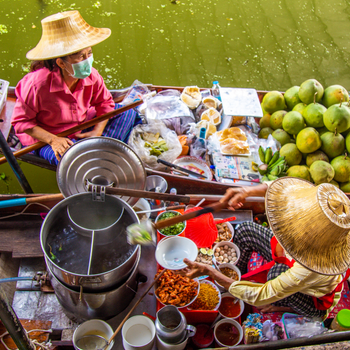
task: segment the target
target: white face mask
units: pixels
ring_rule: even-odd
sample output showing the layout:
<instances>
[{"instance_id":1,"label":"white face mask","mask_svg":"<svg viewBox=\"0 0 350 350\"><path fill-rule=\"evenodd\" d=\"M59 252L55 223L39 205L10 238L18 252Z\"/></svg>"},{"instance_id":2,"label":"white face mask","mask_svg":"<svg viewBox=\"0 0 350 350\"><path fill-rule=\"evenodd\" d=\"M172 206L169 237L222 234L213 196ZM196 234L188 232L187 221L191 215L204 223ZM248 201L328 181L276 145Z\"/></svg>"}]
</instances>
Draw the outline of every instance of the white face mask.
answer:
<instances>
[{"instance_id":1,"label":"white face mask","mask_svg":"<svg viewBox=\"0 0 350 350\"><path fill-rule=\"evenodd\" d=\"M66 61L64 61L70 64L73 70L73 74L72 74L66 69L69 75L75 78L80 79L84 79L89 76L90 76L92 69L93 58L93 54L91 54L91 56L84 60L80 62L72 64Z\"/></svg>"}]
</instances>

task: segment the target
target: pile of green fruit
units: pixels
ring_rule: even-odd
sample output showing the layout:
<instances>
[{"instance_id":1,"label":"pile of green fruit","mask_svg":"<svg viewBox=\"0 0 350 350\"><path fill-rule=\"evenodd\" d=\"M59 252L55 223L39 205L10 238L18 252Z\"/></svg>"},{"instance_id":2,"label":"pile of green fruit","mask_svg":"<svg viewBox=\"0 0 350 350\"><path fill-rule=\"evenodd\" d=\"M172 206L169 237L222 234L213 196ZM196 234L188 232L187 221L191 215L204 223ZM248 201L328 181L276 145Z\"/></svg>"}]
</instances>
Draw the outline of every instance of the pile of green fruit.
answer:
<instances>
[{"instance_id":1,"label":"pile of green fruit","mask_svg":"<svg viewBox=\"0 0 350 350\"><path fill-rule=\"evenodd\" d=\"M263 111L263 116L260 120L260 129L259 138L266 138L271 134L281 145L280 156L285 158L288 169L281 172L286 171L286 175L305 179L316 184L325 183L331 183L340 188L345 192L350 192L350 157L346 156L350 153L350 118L349 93L345 88L339 85L332 85L325 89L316 79L308 79L299 86L293 86L283 94L277 91L268 92L264 97L261 104Z\"/></svg>"},{"instance_id":2,"label":"pile of green fruit","mask_svg":"<svg viewBox=\"0 0 350 350\"><path fill-rule=\"evenodd\" d=\"M259 158L263 163L258 168L259 173L263 176L262 178L262 182L269 181L273 181L279 178L279 177L286 176L287 165L284 156L280 156L280 151L273 153L271 148L269 147L265 149L261 146L259 148Z\"/></svg>"}]
</instances>

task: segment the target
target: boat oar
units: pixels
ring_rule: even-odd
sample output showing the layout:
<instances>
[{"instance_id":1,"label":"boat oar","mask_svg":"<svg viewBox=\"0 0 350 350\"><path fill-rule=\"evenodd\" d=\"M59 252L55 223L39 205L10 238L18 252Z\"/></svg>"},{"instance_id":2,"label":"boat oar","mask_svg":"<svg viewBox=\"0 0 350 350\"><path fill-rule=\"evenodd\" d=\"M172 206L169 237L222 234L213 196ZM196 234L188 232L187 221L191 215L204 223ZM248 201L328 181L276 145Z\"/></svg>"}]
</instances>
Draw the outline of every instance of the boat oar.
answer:
<instances>
[{"instance_id":1,"label":"boat oar","mask_svg":"<svg viewBox=\"0 0 350 350\"><path fill-rule=\"evenodd\" d=\"M130 109L134 108L143 103L143 99L135 102L128 104L120 108L114 110L101 116L100 116L68 129L56 135L62 137L66 137L79 131L86 129L95 125L98 123L120 114ZM25 147L13 153L14 157L18 157L43 147L45 143L40 141L27 147ZM6 157L0 157L0 165L6 163L7 161Z\"/></svg>"},{"instance_id":2,"label":"boat oar","mask_svg":"<svg viewBox=\"0 0 350 350\"><path fill-rule=\"evenodd\" d=\"M164 193L154 192L142 190L127 189L123 188L109 187L105 187L105 191L107 194L116 195L126 196L130 197L143 198L154 199L158 200L171 201L185 203L190 203L190 197L183 195L176 195ZM92 185L88 183L88 190L91 191L92 189ZM96 185L98 189L102 186Z\"/></svg>"},{"instance_id":3,"label":"boat oar","mask_svg":"<svg viewBox=\"0 0 350 350\"><path fill-rule=\"evenodd\" d=\"M32 203L46 202L53 201L59 201L65 198L64 197L61 193L57 193L59 194L53 194L34 197L26 197L7 200L0 201L0 209L3 208L13 207L26 205Z\"/></svg>"},{"instance_id":4,"label":"boat oar","mask_svg":"<svg viewBox=\"0 0 350 350\"><path fill-rule=\"evenodd\" d=\"M142 244L146 245L152 243L155 236L156 230L157 230L177 224L177 223L192 219L205 214L212 213L218 211L227 207L228 202L218 202L207 206L202 209L189 212L185 214L176 216L171 218L159 221L155 223L149 220L143 220L140 224L136 223L129 226L126 229L128 237L128 242L131 244Z\"/></svg>"}]
</instances>

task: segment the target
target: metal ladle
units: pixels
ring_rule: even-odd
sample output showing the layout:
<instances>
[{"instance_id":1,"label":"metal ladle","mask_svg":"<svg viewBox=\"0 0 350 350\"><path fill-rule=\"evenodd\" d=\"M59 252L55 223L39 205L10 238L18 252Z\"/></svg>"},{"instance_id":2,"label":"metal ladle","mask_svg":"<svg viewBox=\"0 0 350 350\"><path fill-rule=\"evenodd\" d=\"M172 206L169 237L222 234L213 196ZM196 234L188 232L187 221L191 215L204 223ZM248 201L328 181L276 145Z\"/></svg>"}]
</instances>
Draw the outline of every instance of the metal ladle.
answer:
<instances>
[{"instance_id":1,"label":"metal ladle","mask_svg":"<svg viewBox=\"0 0 350 350\"><path fill-rule=\"evenodd\" d=\"M130 310L124 318L108 341L104 337L97 335L86 335L77 340L77 345L80 349L85 350L103 350L107 348L121 329L127 320L135 309L140 303L150 290L158 281L167 270L168 269L163 269L159 274L153 281L141 297L137 301Z\"/></svg>"}]
</instances>

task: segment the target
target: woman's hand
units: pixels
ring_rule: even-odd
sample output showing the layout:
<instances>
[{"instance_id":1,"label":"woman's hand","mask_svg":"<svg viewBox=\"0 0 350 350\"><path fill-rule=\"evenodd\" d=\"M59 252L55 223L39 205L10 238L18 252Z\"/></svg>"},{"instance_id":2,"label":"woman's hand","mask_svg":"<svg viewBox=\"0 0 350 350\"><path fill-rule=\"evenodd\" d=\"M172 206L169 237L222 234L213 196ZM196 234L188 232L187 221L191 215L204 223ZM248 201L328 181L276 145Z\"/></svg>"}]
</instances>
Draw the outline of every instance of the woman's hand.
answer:
<instances>
[{"instance_id":1,"label":"woman's hand","mask_svg":"<svg viewBox=\"0 0 350 350\"><path fill-rule=\"evenodd\" d=\"M228 208L233 210L238 209L240 209L248 196L248 192L246 188L247 187L233 187L228 189L223 197L220 201L221 202L228 202Z\"/></svg>"},{"instance_id":2,"label":"woman's hand","mask_svg":"<svg viewBox=\"0 0 350 350\"><path fill-rule=\"evenodd\" d=\"M68 138L54 136L56 137L52 138L51 142L49 143L53 150L58 161L60 160L60 159L68 148L74 144L73 141Z\"/></svg>"},{"instance_id":3,"label":"woman's hand","mask_svg":"<svg viewBox=\"0 0 350 350\"><path fill-rule=\"evenodd\" d=\"M108 122L108 120L104 121L103 121L95 125L94 129L88 132L83 133L81 132L74 135L76 138L81 139L91 137L97 137L102 136L104 129Z\"/></svg>"},{"instance_id":4,"label":"woman's hand","mask_svg":"<svg viewBox=\"0 0 350 350\"><path fill-rule=\"evenodd\" d=\"M175 271L177 273L181 275L192 279L198 277L209 274L209 266L205 264L194 262L189 260L185 258L183 261L186 263L187 267L181 270Z\"/></svg>"}]
</instances>

